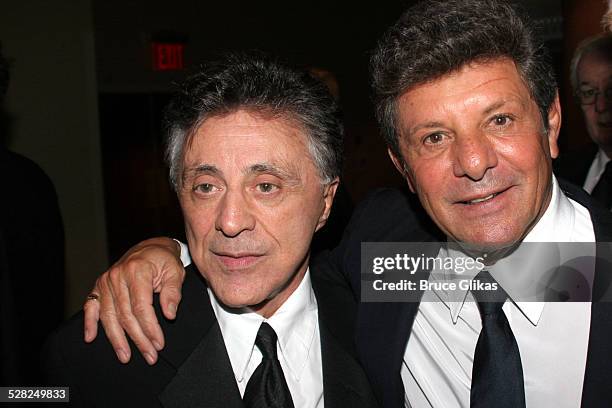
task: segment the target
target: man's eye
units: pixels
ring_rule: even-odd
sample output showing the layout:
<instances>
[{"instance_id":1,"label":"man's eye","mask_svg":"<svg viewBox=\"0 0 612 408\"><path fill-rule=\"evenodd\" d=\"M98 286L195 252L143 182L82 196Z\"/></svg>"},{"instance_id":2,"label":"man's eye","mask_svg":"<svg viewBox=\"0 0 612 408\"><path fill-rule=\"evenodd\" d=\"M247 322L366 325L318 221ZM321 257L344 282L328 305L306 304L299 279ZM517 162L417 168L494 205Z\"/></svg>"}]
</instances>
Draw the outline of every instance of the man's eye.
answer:
<instances>
[{"instance_id":1,"label":"man's eye","mask_svg":"<svg viewBox=\"0 0 612 408\"><path fill-rule=\"evenodd\" d=\"M585 97L592 97L595 93L596 92L595 89L587 89L585 90L581 90L582 96Z\"/></svg>"},{"instance_id":2,"label":"man's eye","mask_svg":"<svg viewBox=\"0 0 612 408\"><path fill-rule=\"evenodd\" d=\"M425 143L432 144L437 144L441 143L444 139L444 135L441 133L435 133L428 135L424 140Z\"/></svg>"},{"instance_id":3,"label":"man's eye","mask_svg":"<svg viewBox=\"0 0 612 408\"><path fill-rule=\"evenodd\" d=\"M261 183L257 185L257 188L260 192L265 193L270 193L275 191L279 188L275 185L270 183Z\"/></svg>"},{"instance_id":4,"label":"man's eye","mask_svg":"<svg viewBox=\"0 0 612 408\"><path fill-rule=\"evenodd\" d=\"M493 120L494 125L502 127L507 125L511 122L511 118L506 115L498 115L494 117Z\"/></svg>"},{"instance_id":5,"label":"man's eye","mask_svg":"<svg viewBox=\"0 0 612 408\"><path fill-rule=\"evenodd\" d=\"M194 190L198 192L209 194L215 191L215 186L212 184L208 183L204 183L196 186L195 186Z\"/></svg>"}]
</instances>

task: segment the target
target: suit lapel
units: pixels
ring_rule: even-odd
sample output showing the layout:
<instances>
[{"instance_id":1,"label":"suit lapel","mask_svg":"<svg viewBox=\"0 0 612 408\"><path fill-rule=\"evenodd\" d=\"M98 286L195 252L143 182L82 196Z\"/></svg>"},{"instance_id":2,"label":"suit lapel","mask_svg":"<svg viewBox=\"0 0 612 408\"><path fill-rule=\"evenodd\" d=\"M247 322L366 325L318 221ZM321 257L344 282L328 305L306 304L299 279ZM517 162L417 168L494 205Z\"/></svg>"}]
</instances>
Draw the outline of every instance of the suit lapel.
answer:
<instances>
[{"instance_id":1,"label":"suit lapel","mask_svg":"<svg viewBox=\"0 0 612 408\"><path fill-rule=\"evenodd\" d=\"M164 407L201 407L238 408L243 406L220 330L210 303L206 289L206 284L195 267L191 266L187 268L186 279L183 288L183 298L176 320L171 322L163 318L158 309L158 314L166 340L166 348L160 352L160 357L176 368L176 374L158 397Z\"/></svg>"},{"instance_id":2,"label":"suit lapel","mask_svg":"<svg viewBox=\"0 0 612 408\"><path fill-rule=\"evenodd\" d=\"M378 302L376 303L363 303L359 306L357 325L357 340L358 354L371 382L378 401L385 407L404 407L404 390L400 372L405 350L419 305L415 302L411 303L407 302L387 303ZM418 298L422 296L421 290Z\"/></svg>"},{"instance_id":3,"label":"suit lapel","mask_svg":"<svg viewBox=\"0 0 612 408\"><path fill-rule=\"evenodd\" d=\"M341 408L349 406L372 407L376 405L369 383L361 367L357 361L354 343L354 327L355 303L352 293L344 280L336 281L325 279L318 275L316 269L311 267L312 284L317 299L323 372L324 402L326 408Z\"/></svg>"},{"instance_id":4,"label":"suit lapel","mask_svg":"<svg viewBox=\"0 0 612 408\"><path fill-rule=\"evenodd\" d=\"M232 408L239 408L243 407L239 392L218 324L215 323L210 329L207 334L187 359L178 369L176 375L160 395L159 399L163 406L169 408L189 407Z\"/></svg>"},{"instance_id":5,"label":"suit lapel","mask_svg":"<svg viewBox=\"0 0 612 408\"><path fill-rule=\"evenodd\" d=\"M560 182L563 189L567 196L585 206L590 212L597 243L598 241L595 278L593 289L593 300L591 308L591 323L582 399L582 407L607 406L607 402L612 401L612 382L609 376L612 366L609 356L612 356L612 305L610 295L612 266L608 262L612 257L609 244L603 244L612 242L612 215L605 209L600 207L582 190L570 185Z\"/></svg>"},{"instance_id":6,"label":"suit lapel","mask_svg":"<svg viewBox=\"0 0 612 408\"><path fill-rule=\"evenodd\" d=\"M370 379L378 401L385 407L404 407L404 388L401 376L401 366L404 359L404 355L411 331L419 306L419 302L382 302L366 303L362 302L359 306L356 331L357 339L358 354ZM420 242L436 242L436 236L422 234L416 235L404 238L405 242L420 240ZM428 280L430 271L421 271L410 276L411 280L417 282L417 289L419 280ZM432 244L426 256L436 257L441 246ZM420 300L424 291L420 290L414 292Z\"/></svg>"}]
</instances>

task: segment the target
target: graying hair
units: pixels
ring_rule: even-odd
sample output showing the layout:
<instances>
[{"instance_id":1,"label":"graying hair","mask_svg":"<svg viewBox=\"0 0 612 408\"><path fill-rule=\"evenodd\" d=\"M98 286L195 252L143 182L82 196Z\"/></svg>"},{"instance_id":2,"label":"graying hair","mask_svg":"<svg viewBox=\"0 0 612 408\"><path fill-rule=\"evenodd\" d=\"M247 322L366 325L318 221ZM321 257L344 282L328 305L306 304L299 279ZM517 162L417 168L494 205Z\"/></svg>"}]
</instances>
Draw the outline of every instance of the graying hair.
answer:
<instances>
[{"instance_id":1,"label":"graying hair","mask_svg":"<svg viewBox=\"0 0 612 408\"><path fill-rule=\"evenodd\" d=\"M227 54L219 61L203 66L200 71L186 80L171 100L165 112L165 125L167 137L166 159L169 166L171 184L178 191L182 184L183 160L185 148L204 121L212 117L223 115L242 109L258 114L284 119L299 126L307 136L310 155L320 174L322 183L329 183L341 174L343 153L343 130L337 104L324 85L305 71L300 71L260 53Z\"/></svg>"},{"instance_id":2,"label":"graying hair","mask_svg":"<svg viewBox=\"0 0 612 408\"><path fill-rule=\"evenodd\" d=\"M570 67L570 80L572 88L575 93L578 89L578 66L582 57L593 52L599 52L607 56L612 61L612 37L608 34L600 34L595 36L589 37L582 41L577 47L573 55Z\"/></svg>"}]
</instances>

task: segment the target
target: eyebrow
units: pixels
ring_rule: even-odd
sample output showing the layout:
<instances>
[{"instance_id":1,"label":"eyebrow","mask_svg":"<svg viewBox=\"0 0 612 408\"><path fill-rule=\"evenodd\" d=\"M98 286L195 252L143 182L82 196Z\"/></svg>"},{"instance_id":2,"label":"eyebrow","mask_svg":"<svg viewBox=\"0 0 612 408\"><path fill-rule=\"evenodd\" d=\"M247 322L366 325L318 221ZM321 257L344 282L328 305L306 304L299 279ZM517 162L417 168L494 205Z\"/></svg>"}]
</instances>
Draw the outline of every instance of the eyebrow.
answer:
<instances>
[{"instance_id":1,"label":"eyebrow","mask_svg":"<svg viewBox=\"0 0 612 408\"><path fill-rule=\"evenodd\" d=\"M214 176L222 176L223 172L215 166L210 164L201 164L184 170L182 179L185 180L189 177L195 177L202 174L206 174Z\"/></svg>"},{"instance_id":2,"label":"eyebrow","mask_svg":"<svg viewBox=\"0 0 612 408\"><path fill-rule=\"evenodd\" d=\"M503 100L499 101L486 108L483 112L483 113L485 116L498 109L505 105L510 101L507 100Z\"/></svg>"},{"instance_id":3,"label":"eyebrow","mask_svg":"<svg viewBox=\"0 0 612 408\"><path fill-rule=\"evenodd\" d=\"M440 122L430 121L432 122L428 122L420 124L415 126L409 130L409 134L413 134L417 132L418 130L426 128L443 127L444 125Z\"/></svg>"},{"instance_id":4,"label":"eyebrow","mask_svg":"<svg viewBox=\"0 0 612 408\"><path fill-rule=\"evenodd\" d=\"M423 129L429 128L444 127L445 125L441 122L434 121L430 121L425 123L419 124L415 126L409 130L409 134L415 134L418 130ZM495 102L489 106L483 111L483 115L487 115L496 110L502 107L508 103L512 102L512 100L506 99Z\"/></svg>"},{"instance_id":5,"label":"eyebrow","mask_svg":"<svg viewBox=\"0 0 612 408\"><path fill-rule=\"evenodd\" d=\"M270 174L282 179L292 181L290 180L298 181L299 178L295 171L291 171L291 170L287 168L283 168L273 164L269 163L258 163L251 166L247 169L246 173L263 174Z\"/></svg>"},{"instance_id":6,"label":"eyebrow","mask_svg":"<svg viewBox=\"0 0 612 408\"><path fill-rule=\"evenodd\" d=\"M578 85L580 86L584 85L591 86L595 86L593 82L591 81L581 80ZM612 80L612 74L607 77L608 80Z\"/></svg>"},{"instance_id":7,"label":"eyebrow","mask_svg":"<svg viewBox=\"0 0 612 408\"><path fill-rule=\"evenodd\" d=\"M295 172L270 163L256 163L247 168L243 173L248 174L270 174L285 180L299 180L299 178ZM209 164L201 164L194 167L186 169L183 174L183 180L185 180L189 177L196 177L203 174L214 176L223 177L223 172L216 166Z\"/></svg>"}]
</instances>

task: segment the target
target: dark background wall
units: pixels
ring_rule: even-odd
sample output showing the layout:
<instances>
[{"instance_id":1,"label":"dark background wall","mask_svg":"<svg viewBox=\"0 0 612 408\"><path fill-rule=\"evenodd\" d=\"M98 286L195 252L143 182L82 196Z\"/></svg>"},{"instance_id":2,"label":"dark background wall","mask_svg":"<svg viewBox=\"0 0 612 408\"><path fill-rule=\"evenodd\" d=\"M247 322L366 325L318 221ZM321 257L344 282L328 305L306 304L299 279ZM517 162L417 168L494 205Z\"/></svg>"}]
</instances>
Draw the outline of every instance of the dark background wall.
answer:
<instances>
[{"instance_id":1,"label":"dark background wall","mask_svg":"<svg viewBox=\"0 0 612 408\"><path fill-rule=\"evenodd\" d=\"M55 185L63 218L66 238L67 312L73 312L79 308L94 279L108 264L98 114L98 92L96 76L94 36L90 1L68 0L50 2L42 0L0 1L0 40L3 45L3 52L12 62L12 76L5 107L11 118L11 127L8 132L9 147L35 161L49 176ZM45 308L46 299L31 299L32 303L40 302L39 307ZM22 262L35 262L40 259L34 254ZM32 285L40 284L36 276L31 276ZM41 267L39 274L50 273Z\"/></svg>"},{"instance_id":2,"label":"dark background wall","mask_svg":"<svg viewBox=\"0 0 612 408\"><path fill-rule=\"evenodd\" d=\"M179 38L185 42L185 65L187 70L225 50L257 48L284 55L296 62L333 71L337 79L347 127L345 185L350 197L356 202L373 186L403 186L403 182L391 165L374 121L369 96L367 65L368 53L384 29L394 21L410 1L393 0L369 3L340 0L335 1L279 2L176 0L172 2L157 0L68 0L57 2L24 0L1 3L0 36L6 54L13 59L14 80L9 91L8 107L15 119L11 135L11 147L38 162L56 184L66 227L68 282L67 312L72 312L78 308L96 276L131 245L146 237L161 233L181 236L181 222L174 195L169 189L162 161L162 141L159 127L160 113L171 89L171 83L184 77L185 71L154 71L151 67L151 44L153 40ZM542 33L553 54L560 77L564 75L563 64L577 39L586 36L585 27L596 31L604 6L604 0L525 0L524 5L543 28ZM562 145L567 149L586 140L580 129L572 129L570 138L564 132ZM564 110L576 112L570 93L564 92ZM563 40L571 35L571 43Z\"/></svg>"}]
</instances>

